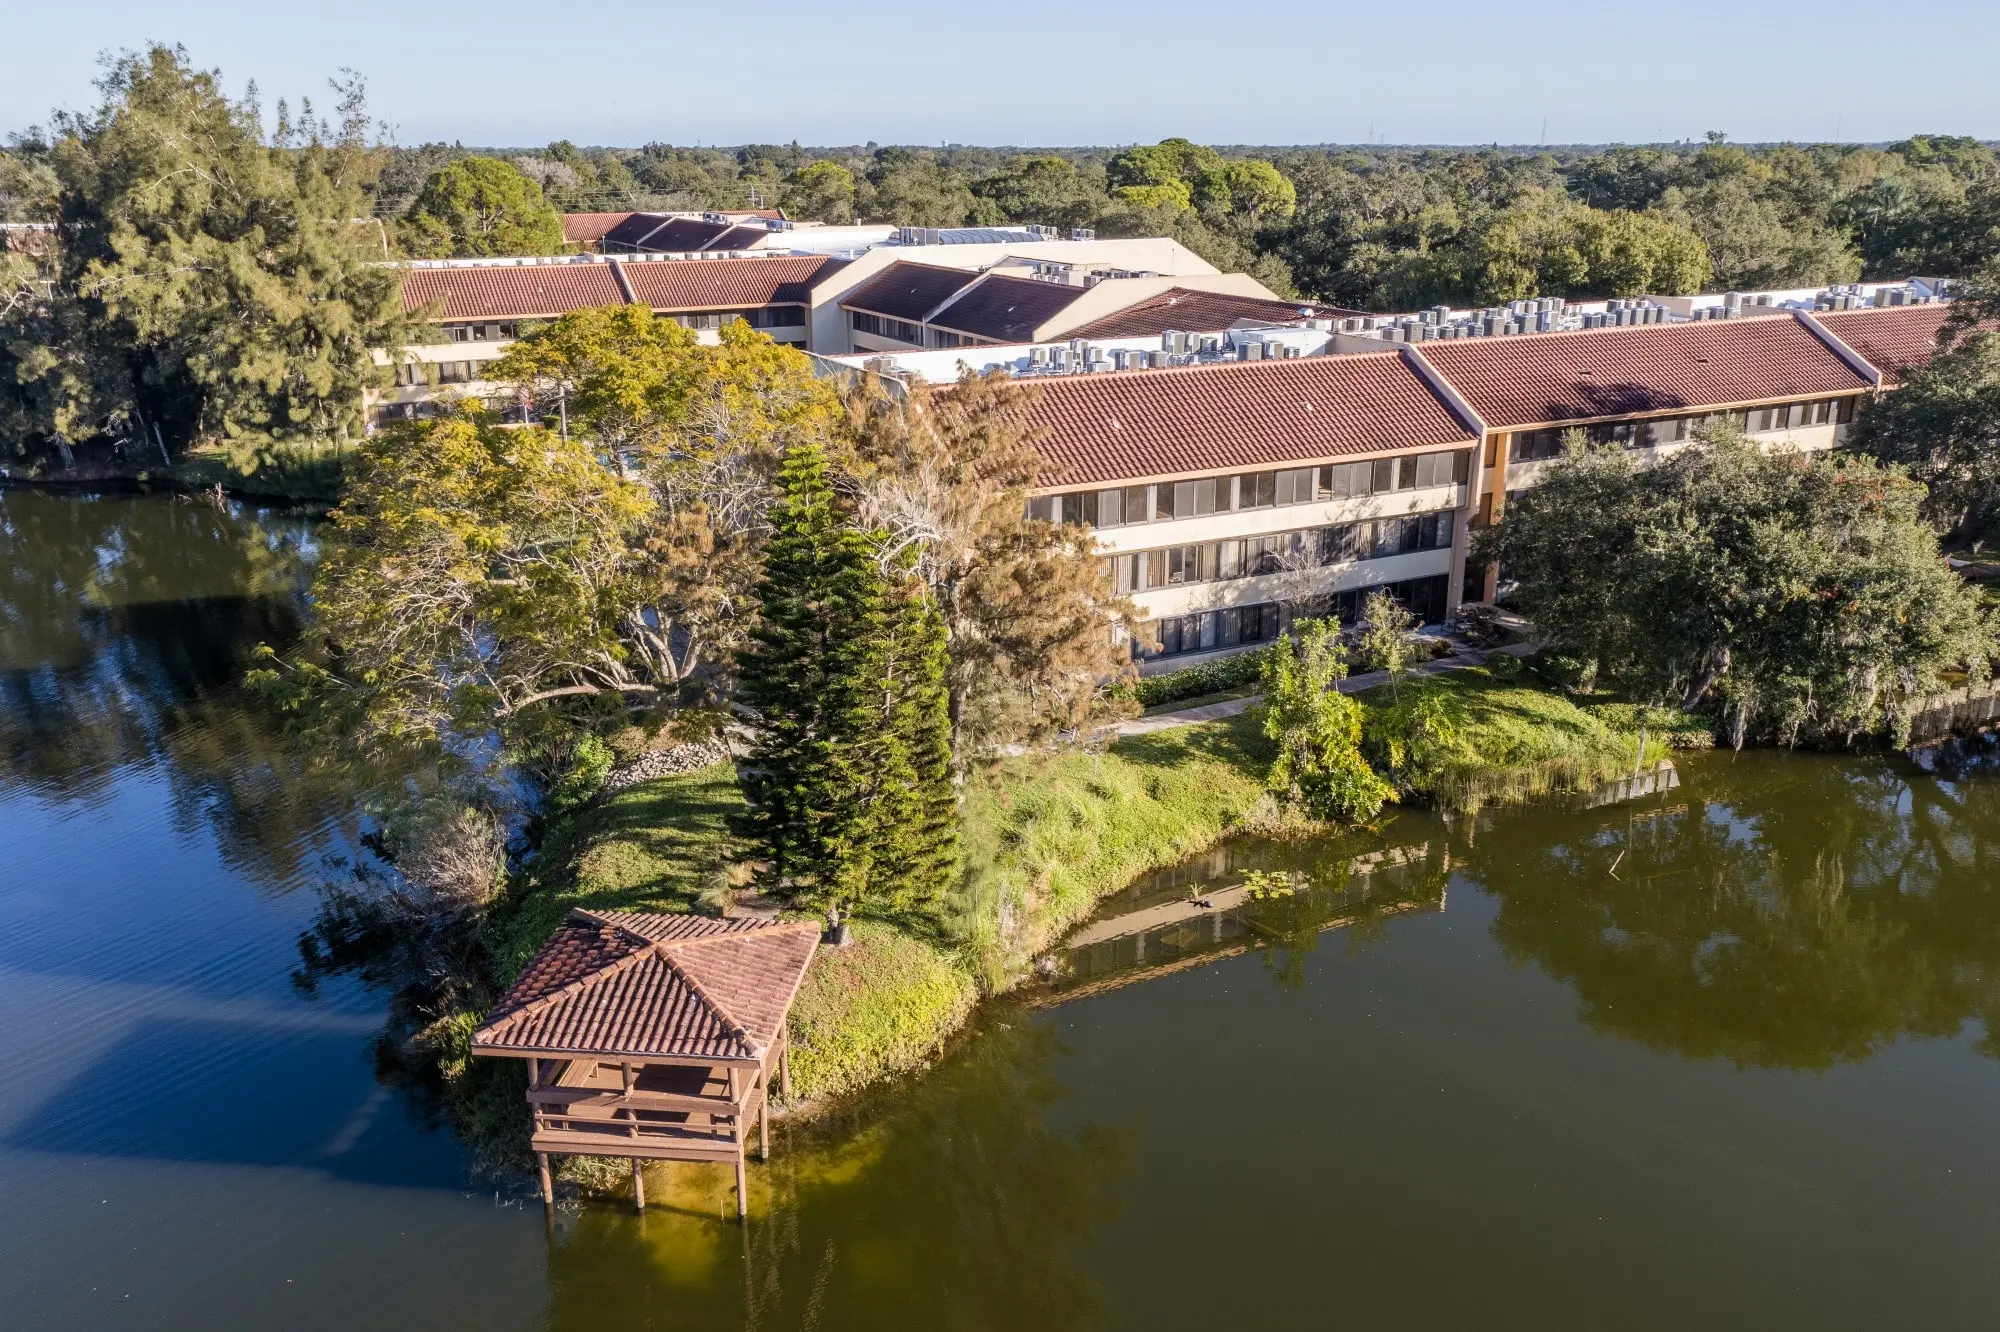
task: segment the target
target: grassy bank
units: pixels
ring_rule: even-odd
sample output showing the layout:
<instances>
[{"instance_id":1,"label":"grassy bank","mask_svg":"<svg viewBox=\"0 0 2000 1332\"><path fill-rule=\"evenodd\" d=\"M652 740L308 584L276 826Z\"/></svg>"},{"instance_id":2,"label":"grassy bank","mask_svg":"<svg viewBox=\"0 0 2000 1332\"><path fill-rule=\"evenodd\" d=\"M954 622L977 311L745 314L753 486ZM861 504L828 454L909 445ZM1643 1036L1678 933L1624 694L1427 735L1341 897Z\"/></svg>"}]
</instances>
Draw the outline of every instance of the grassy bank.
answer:
<instances>
[{"instance_id":1,"label":"grassy bank","mask_svg":"<svg viewBox=\"0 0 2000 1332\"><path fill-rule=\"evenodd\" d=\"M489 923L488 945L503 980L512 980L571 909L676 912L696 910L703 891L738 855L727 822L743 806L731 764L721 763L697 772L644 783L600 799L550 832L537 863ZM855 943L845 950L821 949L791 1014L794 1090L800 1100L832 1095L924 1066L968 1017L976 995L972 977L952 953L879 924L863 921L854 929Z\"/></svg>"},{"instance_id":2,"label":"grassy bank","mask_svg":"<svg viewBox=\"0 0 2000 1332\"><path fill-rule=\"evenodd\" d=\"M1030 962L1091 911L1099 899L1150 869L1176 862L1243 826L1276 820L1278 810L1263 785L1272 753L1255 717L1246 715L1121 740L1099 754L1080 750L1012 759L973 780L966 794L963 830L966 865L957 917L969 957L985 989L998 991L1025 974Z\"/></svg>"},{"instance_id":3,"label":"grassy bank","mask_svg":"<svg viewBox=\"0 0 2000 1332\"><path fill-rule=\"evenodd\" d=\"M1283 815L1264 785L1272 749L1255 712L1121 740L1100 751L1078 749L1009 759L969 779L963 811L964 867L942 946L878 922L860 921L847 950L822 949L792 1010L795 1088L804 1099L837 1096L926 1065L970 1015L978 994L1003 991L1030 974L1034 958L1053 946L1103 899L1150 870L1178 862L1241 828L1276 825ZM536 864L489 923L489 945L504 979L514 976L570 909L693 911L741 853L728 828L742 801L729 763L602 797L551 832ZM1700 724L1625 704L1585 703L1521 680L1470 667L1402 686L1403 698L1427 689L1448 700L1462 756L1406 800L1462 809L1588 786L1630 772L1645 725L1647 762L1694 741ZM1385 686L1358 696L1374 721L1395 707Z\"/></svg>"},{"instance_id":4,"label":"grassy bank","mask_svg":"<svg viewBox=\"0 0 2000 1332\"><path fill-rule=\"evenodd\" d=\"M1557 792L1586 790L1631 772L1637 763L1655 764L1675 747L1686 748L1707 740L1706 723L1677 712L1608 701L1592 705L1526 681L1511 671L1505 678L1486 667L1468 667L1401 684L1402 704L1425 694L1443 701L1459 735L1460 754L1405 795L1456 813L1491 804L1519 803ZM1396 693L1385 684L1357 695L1369 714L1366 726L1380 726L1397 710Z\"/></svg>"}]
</instances>

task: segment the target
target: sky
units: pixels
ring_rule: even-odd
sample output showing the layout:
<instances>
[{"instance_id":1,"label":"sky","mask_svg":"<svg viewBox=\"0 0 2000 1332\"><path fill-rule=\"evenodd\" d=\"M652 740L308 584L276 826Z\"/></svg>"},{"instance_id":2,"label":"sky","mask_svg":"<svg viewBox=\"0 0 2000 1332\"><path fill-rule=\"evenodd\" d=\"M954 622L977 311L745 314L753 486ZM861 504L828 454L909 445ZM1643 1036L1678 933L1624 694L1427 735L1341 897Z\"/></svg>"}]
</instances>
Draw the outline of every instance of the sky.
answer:
<instances>
[{"instance_id":1,"label":"sky","mask_svg":"<svg viewBox=\"0 0 2000 1332\"><path fill-rule=\"evenodd\" d=\"M2000 52L2000 5L1990 0L1905 0L1891 8L1842 0L1693 0L1637 5L1610 0L1415 0L1129 1L1090 4L672 3L580 7L543 0L354 0L299 7L217 0L90 0L78 6L3 0L0 23L9 50L0 84L0 133L44 122L52 108L87 109L100 53L160 41L183 44L196 65L219 69L233 92L254 77L268 109L280 96L327 102L326 79L344 66L367 78L372 110L406 146L439 139L477 146L533 146L564 137L582 145L950 143L1065 146L1151 142L1173 134L1218 144L1662 142L1720 130L1739 141L1893 140L1924 131L2000 138L2000 80L1961 64L1955 53Z\"/></svg>"}]
</instances>

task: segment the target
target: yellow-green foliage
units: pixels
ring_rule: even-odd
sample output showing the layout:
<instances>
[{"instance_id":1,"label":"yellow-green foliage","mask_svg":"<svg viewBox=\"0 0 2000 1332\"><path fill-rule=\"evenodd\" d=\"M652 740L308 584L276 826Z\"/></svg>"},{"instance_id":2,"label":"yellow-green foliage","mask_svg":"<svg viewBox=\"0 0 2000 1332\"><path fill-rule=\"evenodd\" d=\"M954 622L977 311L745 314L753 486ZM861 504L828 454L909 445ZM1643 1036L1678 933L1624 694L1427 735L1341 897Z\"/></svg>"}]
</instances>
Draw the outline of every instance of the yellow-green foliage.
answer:
<instances>
[{"instance_id":1,"label":"yellow-green foliage","mask_svg":"<svg viewBox=\"0 0 2000 1332\"><path fill-rule=\"evenodd\" d=\"M1098 900L1147 870L1176 861L1209 845L1229 831L1275 812L1264 783L1273 754L1255 716L1245 715L1121 740L1102 753L1075 751L1011 759L967 786L962 839L966 869L959 896L960 927L982 985L999 990L1022 977L1030 960L1090 912Z\"/></svg>"},{"instance_id":2,"label":"yellow-green foliage","mask_svg":"<svg viewBox=\"0 0 2000 1332\"><path fill-rule=\"evenodd\" d=\"M1638 759L1637 734L1608 723L1560 694L1496 679L1486 668L1452 670L1402 687L1404 709L1418 690L1441 699L1448 709L1460 752L1412 792L1447 810L1471 810L1485 804L1529 800L1551 792L1582 790L1630 772ZM1373 721L1390 716L1398 707L1385 685L1359 694ZM1667 753L1663 735L1649 734L1644 761L1655 762Z\"/></svg>"},{"instance_id":3,"label":"yellow-green foliage","mask_svg":"<svg viewBox=\"0 0 2000 1332\"><path fill-rule=\"evenodd\" d=\"M794 1098L815 1098L846 1093L883 1078L909 1072L925 1066L969 1016L978 995L972 977L941 950L881 923L865 921L851 925L852 943L842 950L822 947L795 1001L789 1024L794 1043L791 1064Z\"/></svg>"}]
</instances>

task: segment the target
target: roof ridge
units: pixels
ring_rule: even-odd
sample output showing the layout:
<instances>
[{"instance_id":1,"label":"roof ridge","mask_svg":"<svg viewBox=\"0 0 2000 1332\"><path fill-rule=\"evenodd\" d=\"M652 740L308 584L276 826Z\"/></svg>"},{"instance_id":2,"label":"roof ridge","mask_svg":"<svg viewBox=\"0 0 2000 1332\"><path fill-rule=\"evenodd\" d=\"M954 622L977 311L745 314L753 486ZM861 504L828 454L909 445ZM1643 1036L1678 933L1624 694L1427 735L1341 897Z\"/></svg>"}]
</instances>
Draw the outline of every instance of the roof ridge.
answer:
<instances>
[{"instance_id":1,"label":"roof ridge","mask_svg":"<svg viewBox=\"0 0 2000 1332\"><path fill-rule=\"evenodd\" d=\"M653 942L609 922L602 921L590 913L575 907L575 912L598 922L602 928L609 928L638 941L642 946L621 957L595 969L556 989L536 997L495 1022L489 1022L485 1029L496 1032L511 1028L528 1015L539 1012L560 1000L573 996L604 978L628 968L647 955Z\"/></svg>"},{"instance_id":2,"label":"roof ridge","mask_svg":"<svg viewBox=\"0 0 2000 1332\"><path fill-rule=\"evenodd\" d=\"M751 1039L748 1029L685 968L675 959L673 943L662 941L652 945L651 952L656 954L721 1024L743 1045L761 1059L765 1049ZM753 934L759 931L745 931L744 934Z\"/></svg>"},{"instance_id":3,"label":"roof ridge","mask_svg":"<svg viewBox=\"0 0 2000 1332\"><path fill-rule=\"evenodd\" d=\"M749 928L737 930L720 930L705 934L667 940L649 941L664 947L682 948L729 940L736 940L782 930L798 931L807 928L819 930L817 922L809 920L776 920L760 923Z\"/></svg>"}]
</instances>

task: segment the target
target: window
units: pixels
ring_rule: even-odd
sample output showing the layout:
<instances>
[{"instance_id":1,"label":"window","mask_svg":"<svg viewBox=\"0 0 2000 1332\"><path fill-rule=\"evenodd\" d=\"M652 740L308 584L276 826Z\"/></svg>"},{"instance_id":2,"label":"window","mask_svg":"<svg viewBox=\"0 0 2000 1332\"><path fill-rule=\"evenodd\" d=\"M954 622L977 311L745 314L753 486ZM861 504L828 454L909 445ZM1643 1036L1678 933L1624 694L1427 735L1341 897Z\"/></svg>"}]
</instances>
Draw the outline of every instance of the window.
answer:
<instances>
[{"instance_id":1,"label":"window","mask_svg":"<svg viewBox=\"0 0 2000 1332\"><path fill-rule=\"evenodd\" d=\"M1316 498L1317 468L1308 467L1281 470L1275 473L1275 503L1280 506L1311 502Z\"/></svg>"},{"instance_id":2,"label":"window","mask_svg":"<svg viewBox=\"0 0 2000 1332\"><path fill-rule=\"evenodd\" d=\"M1271 506L1277 502L1275 483L1276 474L1271 472L1241 474L1237 479L1237 494L1236 505L1239 510Z\"/></svg>"},{"instance_id":3,"label":"window","mask_svg":"<svg viewBox=\"0 0 2000 1332\"><path fill-rule=\"evenodd\" d=\"M1161 619L1154 625L1160 646L1145 653L1149 657L1160 657L1271 640L1281 631L1284 616L1282 607L1275 602L1256 605Z\"/></svg>"},{"instance_id":4,"label":"window","mask_svg":"<svg viewBox=\"0 0 2000 1332\"><path fill-rule=\"evenodd\" d=\"M1061 523L1079 525L1096 525L1098 491L1069 492L1058 497L1059 503L1058 518Z\"/></svg>"},{"instance_id":5,"label":"window","mask_svg":"<svg viewBox=\"0 0 2000 1332\"><path fill-rule=\"evenodd\" d=\"M936 328L928 328L928 345L934 348L951 348L974 345L975 340L971 337L950 331Z\"/></svg>"},{"instance_id":6,"label":"window","mask_svg":"<svg viewBox=\"0 0 2000 1332\"><path fill-rule=\"evenodd\" d=\"M1395 489L1396 464L1397 460L1393 458L1375 459L1371 464L1370 492L1386 492Z\"/></svg>"},{"instance_id":7,"label":"window","mask_svg":"<svg viewBox=\"0 0 2000 1332\"><path fill-rule=\"evenodd\" d=\"M803 328L806 322L804 306L794 305L772 305L747 311L741 316L754 328Z\"/></svg>"},{"instance_id":8,"label":"window","mask_svg":"<svg viewBox=\"0 0 2000 1332\"><path fill-rule=\"evenodd\" d=\"M472 361L446 361L436 363L438 370L438 382L448 384L469 382L474 378Z\"/></svg>"},{"instance_id":9,"label":"window","mask_svg":"<svg viewBox=\"0 0 2000 1332\"><path fill-rule=\"evenodd\" d=\"M897 340L918 346L923 344L922 329L915 324L858 311L850 311L852 331Z\"/></svg>"},{"instance_id":10,"label":"window","mask_svg":"<svg viewBox=\"0 0 2000 1332\"><path fill-rule=\"evenodd\" d=\"M1347 497L1366 496L1372 492L1373 463L1331 464L1321 468L1320 486L1322 493L1329 497Z\"/></svg>"},{"instance_id":11,"label":"window","mask_svg":"<svg viewBox=\"0 0 2000 1332\"><path fill-rule=\"evenodd\" d=\"M1202 480L1177 482L1172 485L1172 507L1170 512L1160 515L1181 518L1208 515L1217 511L1218 494L1228 483L1227 478L1207 478ZM1163 484L1160 488L1160 499L1165 500L1169 488Z\"/></svg>"},{"instance_id":12,"label":"window","mask_svg":"<svg viewBox=\"0 0 2000 1332\"><path fill-rule=\"evenodd\" d=\"M1532 432L1518 432L1513 435L1509 457L1512 462L1532 462L1554 458L1560 454L1562 430L1557 429L1546 429Z\"/></svg>"},{"instance_id":13,"label":"window","mask_svg":"<svg viewBox=\"0 0 2000 1332\"><path fill-rule=\"evenodd\" d=\"M1196 544L1169 548L1165 552L1165 584L1169 586L1201 581L1200 570L1200 559L1201 547Z\"/></svg>"},{"instance_id":14,"label":"window","mask_svg":"<svg viewBox=\"0 0 2000 1332\"><path fill-rule=\"evenodd\" d=\"M1442 486L1452 484L1456 478L1458 463L1463 455L1457 452L1441 452L1418 455L1415 459L1405 459L1405 468L1414 472L1416 487L1423 488Z\"/></svg>"},{"instance_id":15,"label":"window","mask_svg":"<svg viewBox=\"0 0 2000 1332\"><path fill-rule=\"evenodd\" d=\"M1694 418L1686 417L1673 417L1651 420L1641 425L1633 442L1634 447L1657 447L1664 444L1684 441L1689 439Z\"/></svg>"}]
</instances>

